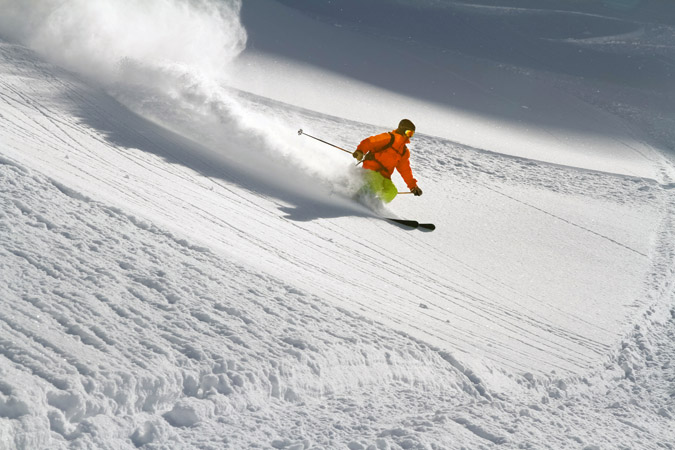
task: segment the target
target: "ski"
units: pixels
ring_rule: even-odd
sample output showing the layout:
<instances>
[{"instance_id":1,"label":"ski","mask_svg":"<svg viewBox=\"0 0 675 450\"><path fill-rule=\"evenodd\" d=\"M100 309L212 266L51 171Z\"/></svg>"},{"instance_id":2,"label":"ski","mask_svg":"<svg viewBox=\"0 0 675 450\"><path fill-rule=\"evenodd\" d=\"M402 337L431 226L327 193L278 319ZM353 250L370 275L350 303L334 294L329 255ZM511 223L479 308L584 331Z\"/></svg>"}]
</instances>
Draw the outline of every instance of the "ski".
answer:
<instances>
[{"instance_id":1,"label":"ski","mask_svg":"<svg viewBox=\"0 0 675 450\"><path fill-rule=\"evenodd\" d=\"M414 220L407 220L391 218L386 218L386 220L392 222L406 226L412 228L416 228L419 226L419 222L418 222Z\"/></svg>"},{"instance_id":2,"label":"ski","mask_svg":"<svg viewBox=\"0 0 675 450\"><path fill-rule=\"evenodd\" d=\"M435 225L431 223L420 223L414 220L409 220L390 218L386 218L388 221L415 229L431 230L435 230Z\"/></svg>"}]
</instances>

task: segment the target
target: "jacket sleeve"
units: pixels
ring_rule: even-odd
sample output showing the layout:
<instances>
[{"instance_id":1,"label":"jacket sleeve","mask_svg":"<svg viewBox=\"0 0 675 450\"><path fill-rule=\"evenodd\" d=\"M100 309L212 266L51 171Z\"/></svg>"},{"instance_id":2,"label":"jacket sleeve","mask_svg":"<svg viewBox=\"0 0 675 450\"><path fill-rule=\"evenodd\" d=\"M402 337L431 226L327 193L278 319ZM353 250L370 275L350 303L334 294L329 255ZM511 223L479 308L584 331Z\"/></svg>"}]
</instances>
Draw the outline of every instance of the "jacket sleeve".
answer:
<instances>
[{"instance_id":1,"label":"jacket sleeve","mask_svg":"<svg viewBox=\"0 0 675 450\"><path fill-rule=\"evenodd\" d=\"M378 135L372 136L364 140L358 145L357 150L360 150L364 153L371 151L380 149L388 144L391 138L389 133L383 133Z\"/></svg>"},{"instance_id":2,"label":"jacket sleeve","mask_svg":"<svg viewBox=\"0 0 675 450\"><path fill-rule=\"evenodd\" d=\"M406 146L406 151L404 156L401 159L396 168L401 175L409 189L411 189L417 186L417 180L413 176L411 168L409 159L410 153Z\"/></svg>"}]
</instances>

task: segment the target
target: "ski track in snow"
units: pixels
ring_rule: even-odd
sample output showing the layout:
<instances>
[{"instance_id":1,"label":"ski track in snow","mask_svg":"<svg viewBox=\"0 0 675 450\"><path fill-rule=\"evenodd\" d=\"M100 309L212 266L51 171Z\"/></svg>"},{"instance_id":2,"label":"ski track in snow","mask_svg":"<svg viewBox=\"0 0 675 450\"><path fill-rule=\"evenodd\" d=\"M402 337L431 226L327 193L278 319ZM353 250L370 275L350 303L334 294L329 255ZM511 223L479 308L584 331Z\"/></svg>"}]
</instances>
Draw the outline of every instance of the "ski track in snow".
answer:
<instances>
[{"instance_id":1,"label":"ski track in snow","mask_svg":"<svg viewBox=\"0 0 675 450\"><path fill-rule=\"evenodd\" d=\"M18 448L45 448L120 442L120 448L172 442L172 446L241 448L253 445L279 448L333 447L348 444L352 448L399 446L419 449L432 442L442 446L468 446L484 441L515 447L546 435L552 448L594 443L593 430L576 429L573 434L568 425L579 419L578 413L599 417L603 424L603 437L622 436L627 445L638 445L647 437L668 436L669 407L667 383L659 391L643 390L658 400L645 405L624 400L641 385L638 355L646 351L648 363L668 368L671 355L658 351L666 348L675 328L675 315L669 323L670 330L661 342L649 342L637 327L633 337L626 340L615 371L627 371L618 383L604 373L598 378L584 379L580 387L562 379L549 379L543 383L528 375L509 382L523 386L520 394L495 391L470 369L449 354L403 334L392 335L386 327L335 307L284 282L226 261L204 247L197 247L136 217L85 198L6 160L0 165L3 226L11 231L2 237L2 265L0 267L9 284L2 287L0 356L5 362L1 372L2 442L10 442L12 435ZM599 396L605 399L600 411L582 408ZM654 405L661 405L655 413L664 420L660 423L646 414ZM625 425L636 430L625 440ZM543 418L551 414L559 418L550 424Z\"/></svg>"},{"instance_id":2,"label":"ski track in snow","mask_svg":"<svg viewBox=\"0 0 675 450\"><path fill-rule=\"evenodd\" d=\"M424 368L412 359L418 352L426 353L437 366L444 362L432 350L398 337L392 342L378 325L365 323L358 317L343 314L319 300L281 282L225 262L204 248L195 248L148 223L108 207L67 197L58 187L14 166L3 165L3 222L13 229L11 242L3 242L3 273L19 285L4 287L2 356L12 364L3 371L4 394L14 400L6 416L24 417L28 400L16 400L22 376L31 375L31 388L45 390L50 430L73 442L87 434L106 434L106 414L137 413L141 425L130 433L133 444L150 443L156 437L173 439L169 425L188 428L208 418L220 421L242 409L262 409L270 397L290 404L315 396L329 400L358 383L396 383L396 379L424 377ZM48 445L53 439L44 427L41 436L24 435L22 444L29 448ZM248 442L245 428L238 435L226 437L223 442ZM382 365L398 366L388 377ZM444 380L426 380L440 389ZM19 280L29 277L37 282L27 285ZM361 365L378 368L363 374ZM195 401L219 397L224 402ZM323 371L342 372L322 378ZM58 212L49 207L56 202L60 207ZM261 420L271 411L260 411ZM27 203L12 198L22 197Z\"/></svg>"},{"instance_id":3,"label":"ski track in snow","mask_svg":"<svg viewBox=\"0 0 675 450\"><path fill-rule=\"evenodd\" d=\"M18 47L1 44L0 89L1 257L0 314L0 444L10 448L133 447L322 448L452 448L485 446L575 448L619 442L630 448L672 447L672 343L675 315L667 301L673 290L673 191L651 180L581 170L490 153L419 134L412 160L440 229L432 233L410 232L370 218L341 216L302 222L280 216L290 203L241 188L236 179L198 173L206 162L186 153L190 143L136 117L117 102ZM557 268L548 253L596 271L595 280L616 271L602 286L568 286L555 277L538 284L515 275L537 264ZM257 108L338 136L348 122L244 95ZM400 212L420 220L428 210L400 198ZM561 278L576 280L574 263L560 264ZM379 130L369 125L348 124L362 136ZM522 256L508 240L529 239ZM603 211L624 219L621 224L602 219ZM122 135L144 150L112 140ZM621 296L614 305L605 302L614 295Z\"/></svg>"}]
</instances>

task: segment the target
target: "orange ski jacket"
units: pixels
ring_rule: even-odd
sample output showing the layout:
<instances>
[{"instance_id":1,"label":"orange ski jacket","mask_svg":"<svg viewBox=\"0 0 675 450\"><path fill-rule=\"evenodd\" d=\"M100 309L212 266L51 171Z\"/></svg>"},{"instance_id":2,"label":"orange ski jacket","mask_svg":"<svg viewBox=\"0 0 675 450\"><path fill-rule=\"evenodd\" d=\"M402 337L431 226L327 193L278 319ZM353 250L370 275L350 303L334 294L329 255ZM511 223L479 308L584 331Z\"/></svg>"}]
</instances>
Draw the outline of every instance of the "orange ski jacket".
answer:
<instances>
[{"instance_id":1,"label":"orange ski jacket","mask_svg":"<svg viewBox=\"0 0 675 450\"><path fill-rule=\"evenodd\" d=\"M398 170L410 190L417 186L417 181L413 176L409 161L410 153L406 145L411 140L406 136L398 133L395 131L379 134L365 139L358 145L357 150L361 150L365 154L370 152L364 159L363 168L378 172L387 179L391 179L394 169Z\"/></svg>"}]
</instances>

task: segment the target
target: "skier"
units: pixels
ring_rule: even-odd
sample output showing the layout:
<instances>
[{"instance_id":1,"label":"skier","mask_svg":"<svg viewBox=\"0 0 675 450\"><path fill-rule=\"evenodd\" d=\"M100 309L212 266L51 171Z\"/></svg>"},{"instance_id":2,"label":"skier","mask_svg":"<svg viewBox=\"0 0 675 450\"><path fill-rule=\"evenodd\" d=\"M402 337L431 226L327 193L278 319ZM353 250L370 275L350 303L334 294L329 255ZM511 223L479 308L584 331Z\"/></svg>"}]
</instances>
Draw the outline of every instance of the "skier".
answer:
<instances>
[{"instance_id":1,"label":"skier","mask_svg":"<svg viewBox=\"0 0 675 450\"><path fill-rule=\"evenodd\" d=\"M353 153L353 157L359 161L363 161L363 168L366 169L365 175L366 183L364 187L374 193L385 203L391 202L396 196L398 191L391 179L394 169L398 170L411 192L416 196L422 195L422 191L417 185L417 181L413 176L409 161L410 153L406 145L414 134L416 128L412 121L404 119L399 122L398 128L392 131L372 136L362 141Z\"/></svg>"}]
</instances>

